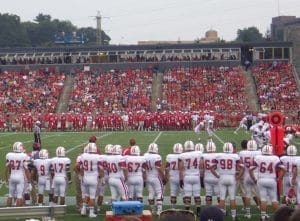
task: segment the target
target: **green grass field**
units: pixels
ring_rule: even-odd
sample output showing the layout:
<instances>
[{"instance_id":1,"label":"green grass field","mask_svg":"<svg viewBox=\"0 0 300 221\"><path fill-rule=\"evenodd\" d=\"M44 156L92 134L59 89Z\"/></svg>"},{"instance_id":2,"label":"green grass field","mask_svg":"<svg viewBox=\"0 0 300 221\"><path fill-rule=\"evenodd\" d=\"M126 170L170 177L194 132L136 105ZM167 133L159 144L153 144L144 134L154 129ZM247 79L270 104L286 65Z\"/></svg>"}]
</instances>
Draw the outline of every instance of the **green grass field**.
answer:
<instances>
[{"instance_id":1,"label":"green grass field","mask_svg":"<svg viewBox=\"0 0 300 221\"><path fill-rule=\"evenodd\" d=\"M64 146L67 151L67 156L71 159L73 166L75 161L75 160L81 149L87 142L88 138L92 135L97 136L97 144L100 148L102 152L105 145L109 143L114 144L119 144L125 147L128 146L128 142L130 138L135 138L142 151L145 152L149 144L153 142L157 143L159 147L159 151L164 161L167 154L172 152L173 143L183 143L187 140L191 140L197 143L199 138L201 142L205 145L208 138L205 132L199 135L198 135L191 131L169 131L167 132L52 132L50 133L42 132L42 147L48 149L51 157L55 155L55 150L57 146ZM0 153L1 159L0 169L1 173L0 178L4 178L5 155L12 150L12 146L15 141L20 141L24 143L28 151L32 150L33 133L2 133L0 136ZM219 151L222 149L222 144L220 140L224 141L235 142L237 146L237 150L239 150L240 142L244 139L249 139L250 135L241 130L238 134L234 134L232 129L227 129L214 132L219 138L213 137L213 139L216 144ZM71 205L68 209L68 215L62 220L72 220L79 215ZM75 194L74 185L72 184L68 191L68 196L74 196ZM0 196L5 196L7 193L7 189L3 186L0 190ZM165 195L169 197L169 189L167 186ZM251 218L251 220L259 220L258 216ZM297 145L299 142L299 138L294 141ZM82 218L81 216L80 220L90 220L87 218ZM240 208L239 206L238 213L241 213ZM257 209L254 213L258 214ZM146 191L144 195L148 195ZM105 217L103 215L99 217Z\"/></svg>"}]
</instances>

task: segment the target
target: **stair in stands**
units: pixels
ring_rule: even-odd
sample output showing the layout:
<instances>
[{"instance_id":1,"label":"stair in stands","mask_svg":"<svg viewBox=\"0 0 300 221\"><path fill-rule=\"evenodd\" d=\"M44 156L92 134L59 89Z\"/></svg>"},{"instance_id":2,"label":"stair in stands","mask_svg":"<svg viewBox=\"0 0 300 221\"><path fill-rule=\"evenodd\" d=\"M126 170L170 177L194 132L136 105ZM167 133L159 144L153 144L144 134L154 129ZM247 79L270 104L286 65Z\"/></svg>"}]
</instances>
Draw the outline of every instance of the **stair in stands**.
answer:
<instances>
[{"instance_id":1,"label":"stair in stands","mask_svg":"<svg viewBox=\"0 0 300 221\"><path fill-rule=\"evenodd\" d=\"M67 76L66 74L66 78L64 83L64 87L62 93L60 97L59 102L56 113L61 113L68 112L68 105L70 94L71 93L74 79L72 75L70 74L68 74Z\"/></svg>"},{"instance_id":2,"label":"stair in stands","mask_svg":"<svg viewBox=\"0 0 300 221\"><path fill-rule=\"evenodd\" d=\"M260 106L258 102L258 98L257 95L255 82L250 70L246 71L244 71L245 81L245 85L246 89L247 97L249 108L249 110L257 112L255 111L257 111L261 110Z\"/></svg>"},{"instance_id":3,"label":"stair in stands","mask_svg":"<svg viewBox=\"0 0 300 221\"><path fill-rule=\"evenodd\" d=\"M162 97L162 89L163 73L159 72L157 73L153 73L152 91L151 107L151 111L153 112L156 111L156 102L158 98L161 99Z\"/></svg>"}]
</instances>

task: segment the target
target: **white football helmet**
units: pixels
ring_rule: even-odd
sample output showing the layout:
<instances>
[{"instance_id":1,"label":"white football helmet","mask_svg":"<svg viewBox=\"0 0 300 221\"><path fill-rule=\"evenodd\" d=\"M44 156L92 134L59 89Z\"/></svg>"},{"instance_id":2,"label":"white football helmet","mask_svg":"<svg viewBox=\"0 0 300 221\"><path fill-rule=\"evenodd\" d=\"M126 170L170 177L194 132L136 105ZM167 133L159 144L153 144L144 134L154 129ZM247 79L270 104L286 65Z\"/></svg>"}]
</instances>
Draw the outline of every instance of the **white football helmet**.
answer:
<instances>
[{"instance_id":1,"label":"white football helmet","mask_svg":"<svg viewBox=\"0 0 300 221\"><path fill-rule=\"evenodd\" d=\"M297 150L296 146L292 145L289 145L287 148L287 155L292 156L293 156L297 155Z\"/></svg>"},{"instance_id":2,"label":"white football helmet","mask_svg":"<svg viewBox=\"0 0 300 221\"><path fill-rule=\"evenodd\" d=\"M119 144L115 145L114 145L112 149L112 154L117 155L121 155L122 153L122 149L121 145L117 145Z\"/></svg>"},{"instance_id":3,"label":"white football helmet","mask_svg":"<svg viewBox=\"0 0 300 221\"><path fill-rule=\"evenodd\" d=\"M41 149L39 152L39 158L42 159L48 159L49 155L48 150L46 149Z\"/></svg>"},{"instance_id":4,"label":"white football helmet","mask_svg":"<svg viewBox=\"0 0 300 221\"><path fill-rule=\"evenodd\" d=\"M130 154L132 155L139 156L140 154L140 150L139 146L135 145L131 147L130 150Z\"/></svg>"},{"instance_id":5,"label":"white football helmet","mask_svg":"<svg viewBox=\"0 0 300 221\"><path fill-rule=\"evenodd\" d=\"M262 150L261 150L263 155L272 155L273 153L273 149L272 145L268 144L266 146L265 144L262 148Z\"/></svg>"},{"instance_id":6,"label":"white football helmet","mask_svg":"<svg viewBox=\"0 0 300 221\"><path fill-rule=\"evenodd\" d=\"M97 147L95 143L88 143L87 147L88 149L88 153L97 153Z\"/></svg>"},{"instance_id":7,"label":"white football helmet","mask_svg":"<svg viewBox=\"0 0 300 221\"><path fill-rule=\"evenodd\" d=\"M15 142L13 145L13 152L18 153L22 153L24 150L25 149L23 143L21 142Z\"/></svg>"},{"instance_id":8,"label":"white football helmet","mask_svg":"<svg viewBox=\"0 0 300 221\"><path fill-rule=\"evenodd\" d=\"M193 141L188 140L188 142L187 140L184 144L184 150L187 151L194 151L194 145Z\"/></svg>"},{"instance_id":9,"label":"white football helmet","mask_svg":"<svg viewBox=\"0 0 300 221\"><path fill-rule=\"evenodd\" d=\"M183 151L183 147L181 143L175 143L173 146L173 153L177 154L181 154Z\"/></svg>"},{"instance_id":10,"label":"white football helmet","mask_svg":"<svg viewBox=\"0 0 300 221\"><path fill-rule=\"evenodd\" d=\"M257 144L255 140L249 140L247 143L247 150L250 151L256 151L257 149Z\"/></svg>"},{"instance_id":11,"label":"white football helmet","mask_svg":"<svg viewBox=\"0 0 300 221\"><path fill-rule=\"evenodd\" d=\"M105 147L105 153L108 154L112 154L112 150L113 146L112 144L107 144Z\"/></svg>"},{"instance_id":12,"label":"white football helmet","mask_svg":"<svg viewBox=\"0 0 300 221\"><path fill-rule=\"evenodd\" d=\"M157 154L158 152L158 145L155 143L151 143L150 145L149 143L148 150L149 153L153 153Z\"/></svg>"},{"instance_id":13,"label":"white football helmet","mask_svg":"<svg viewBox=\"0 0 300 221\"><path fill-rule=\"evenodd\" d=\"M206 145L206 151L209 152L216 152L216 146L214 142L210 141L208 141Z\"/></svg>"},{"instance_id":14,"label":"white football helmet","mask_svg":"<svg viewBox=\"0 0 300 221\"><path fill-rule=\"evenodd\" d=\"M65 157L65 148L61 146L59 146L58 148L57 146L56 152L56 156L59 157Z\"/></svg>"},{"instance_id":15,"label":"white football helmet","mask_svg":"<svg viewBox=\"0 0 300 221\"><path fill-rule=\"evenodd\" d=\"M201 143L197 143L194 148L196 150L194 151L199 151L203 153L204 151L204 145Z\"/></svg>"},{"instance_id":16,"label":"white football helmet","mask_svg":"<svg viewBox=\"0 0 300 221\"><path fill-rule=\"evenodd\" d=\"M223 152L226 153L233 153L233 148L234 150L232 143L228 142L226 142L225 144L224 142L223 148Z\"/></svg>"}]
</instances>

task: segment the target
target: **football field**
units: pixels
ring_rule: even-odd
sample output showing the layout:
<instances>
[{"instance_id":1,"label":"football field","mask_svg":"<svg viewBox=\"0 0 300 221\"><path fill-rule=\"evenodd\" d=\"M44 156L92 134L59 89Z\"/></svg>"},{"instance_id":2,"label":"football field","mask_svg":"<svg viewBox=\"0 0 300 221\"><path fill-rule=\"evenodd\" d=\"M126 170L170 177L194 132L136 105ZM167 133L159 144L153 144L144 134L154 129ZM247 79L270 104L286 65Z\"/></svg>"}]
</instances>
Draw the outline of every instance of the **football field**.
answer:
<instances>
[{"instance_id":1,"label":"football field","mask_svg":"<svg viewBox=\"0 0 300 221\"><path fill-rule=\"evenodd\" d=\"M88 139L91 135L95 135L97 138L97 145L103 153L105 144L119 144L124 147L128 146L129 139L134 138L140 147L142 152L146 152L149 144L153 142L157 143L159 147L159 153L161 154L164 164L167 153L172 153L173 144L178 142L183 144L187 140L191 140L195 143L201 142L205 145L208 138L206 131L200 134L196 134L192 131L162 131L140 132L116 132L42 132L42 148L48 149L51 157L55 156L55 147L62 146L66 148L67 156L71 159L73 168L77 155L79 154L83 146L87 144ZM20 141L24 143L28 152L32 151L33 133L0 133L0 151L1 161L0 168L1 172L0 178L4 180L5 155L12 150L13 142ZM240 144L243 139L249 139L251 135L243 131L239 131L238 134L234 134L232 129L216 130L213 139L217 146L219 153L222 149L222 142L235 142L238 152L240 149ZM68 190L69 201L68 214L63 220L70 220L79 217L79 213L75 211L75 203L74 199L75 193L74 183L73 181ZM4 184L0 190L1 205L5 205L5 197L8 191ZM167 183L165 195L167 198L164 203L165 207L168 208L169 202L169 188ZM104 215L105 211L103 209L101 217L101 220L104 220ZM294 139L295 144L299 144L299 139ZM254 216L252 220L259 220L258 216ZM81 216L80 220L91 220L88 218L82 218ZM241 213L241 208L239 205L238 213ZM106 194L108 199L110 194L108 191ZM255 208L254 213L258 214L258 212ZM147 195L147 191L145 191L145 196ZM110 207L106 206L107 210Z\"/></svg>"}]
</instances>

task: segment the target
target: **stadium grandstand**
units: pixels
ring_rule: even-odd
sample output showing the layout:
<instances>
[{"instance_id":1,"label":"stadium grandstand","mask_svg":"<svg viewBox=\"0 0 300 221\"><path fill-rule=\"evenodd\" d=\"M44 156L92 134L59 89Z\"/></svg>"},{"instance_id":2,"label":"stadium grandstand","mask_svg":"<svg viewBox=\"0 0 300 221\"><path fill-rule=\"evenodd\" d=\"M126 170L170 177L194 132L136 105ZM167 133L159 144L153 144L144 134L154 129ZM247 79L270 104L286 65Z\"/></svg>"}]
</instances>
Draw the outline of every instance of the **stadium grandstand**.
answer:
<instances>
[{"instance_id":1,"label":"stadium grandstand","mask_svg":"<svg viewBox=\"0 0 300 221\"><path fill-rule=\"evenodd\" d=\"M224 43L202 44L168 44L146 45L110 45L95 47L86 47L28 48L0 49L1 89L1 105L2 117L13 130L17 130L22 127L21 114L30 113L43 122L48 120L48 114L56 115L59 129L61 124L59 119L64 115L81 114L85 120L88 115L93 118L93 124L90 129L95 127L95 120L99 114L108 115L120 115L129 114L137 122L140 115L156 115L167 114L166 112L182 112L186 115L190 115L194 111L212 111L215 115L224 120L222 126L230 125L235 126L246 111L260 112L273 110L288 111L294 116L299 107L299 78L293 65L293 42L266 42L264 43ZM279 96L273 93L279 88L284 88ZM251 69L247 70L250 63Z\"/></svg>"}]
</instances>

